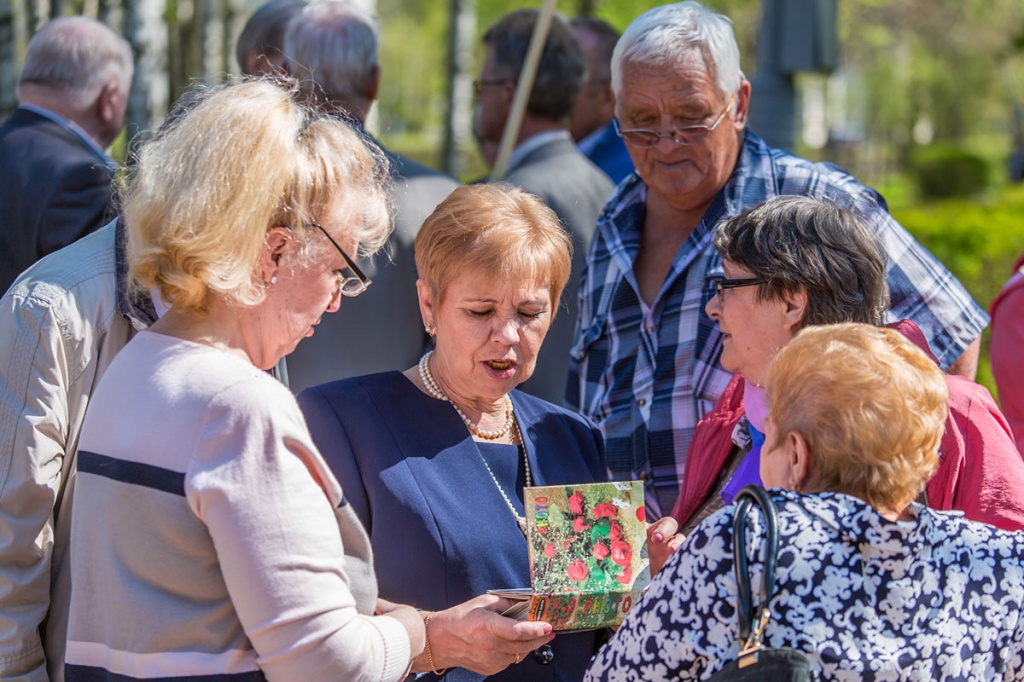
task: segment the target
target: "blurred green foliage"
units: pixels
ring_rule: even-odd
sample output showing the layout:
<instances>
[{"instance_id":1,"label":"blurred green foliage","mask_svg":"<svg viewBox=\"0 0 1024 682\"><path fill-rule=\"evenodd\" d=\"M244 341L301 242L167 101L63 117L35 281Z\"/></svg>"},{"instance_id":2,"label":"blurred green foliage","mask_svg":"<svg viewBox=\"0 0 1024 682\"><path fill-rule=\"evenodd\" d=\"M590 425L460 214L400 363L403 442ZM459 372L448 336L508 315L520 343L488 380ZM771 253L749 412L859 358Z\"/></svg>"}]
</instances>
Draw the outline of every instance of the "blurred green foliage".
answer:
<instances>
[{"instance_id":1,"label":"blurred green foliage","mask_svg":"<svg viewBox=\"0 0 1024 682\"><path fill-rule=\"evenodd\" d=\"M980 155L957 147L939 144L921 148L915 151L911 164L911 168L921 196L928 199L943 199L957 197L970 197L978 195L988 187L989 170L987 161Z\"/></svg>"},{"instance_id":2,"label":"blurred green foliage","mask_svg":"<svg viewBox=\"0 0 1024 682\"><path fill-rule=\"evenodd\" d=\"M1010 275L1013 264L1024 248L1024 185L1018 183L995 190L983 200L952 199L896 208L891 211L897 220L956 275L979 304L987 308ZM984 384L995 396L995 390L988 359L988 342L986 333L983 338L982 357L979 365L978 382Z\"/></svg>"}]
</instances>

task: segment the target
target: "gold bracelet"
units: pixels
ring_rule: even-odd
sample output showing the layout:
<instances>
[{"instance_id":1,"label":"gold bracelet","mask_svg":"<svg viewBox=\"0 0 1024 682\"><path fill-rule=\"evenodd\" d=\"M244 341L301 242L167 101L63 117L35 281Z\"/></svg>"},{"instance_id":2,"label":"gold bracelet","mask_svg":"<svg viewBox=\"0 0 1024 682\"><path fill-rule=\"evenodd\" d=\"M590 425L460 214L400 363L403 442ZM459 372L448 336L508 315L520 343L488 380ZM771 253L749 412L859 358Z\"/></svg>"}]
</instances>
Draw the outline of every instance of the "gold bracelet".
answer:
<instances>
[{"instance_id":1,"label":"gold bracelet","mask_svg":"<svg viewBox=\"0 0 1024 682\"><path fill-rule=\"evenodd\" d=\"M441 670L437 670L433 659L430 645L429 632L429 625L431 617L435 614L427 612L424 616L425 647L428 658L428 662L432 673L439 677L445 674L448 668L442 668Z\"/></svg>"}]
</instances>

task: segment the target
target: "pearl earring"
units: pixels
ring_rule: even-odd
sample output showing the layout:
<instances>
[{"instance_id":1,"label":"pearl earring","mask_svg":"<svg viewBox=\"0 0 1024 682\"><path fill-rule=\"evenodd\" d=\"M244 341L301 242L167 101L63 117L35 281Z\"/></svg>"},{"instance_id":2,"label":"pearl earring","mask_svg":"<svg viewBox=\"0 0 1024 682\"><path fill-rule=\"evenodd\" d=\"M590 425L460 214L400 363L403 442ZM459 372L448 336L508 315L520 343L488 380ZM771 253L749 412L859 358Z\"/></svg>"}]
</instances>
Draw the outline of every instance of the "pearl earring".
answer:
<instances>
[{"instance_id":1,"label":"pearl earring","mask_svg":"<svg viewBox=\"0 0 1024 682\"><path fill-rule=\"evenodd\" d=\"M270 283L271 285L276 284L277 280L277 276L275 275L273 275L270 280Z\"/></svg>"},{"instance_id":2,"label":"pearl earring","mask_svg":"<svg viewBox=\"0 0 1024 682\"><path fill-rule=\"evenodd\" d=\"M432 323L428 323L424 328L427 335L434 339L436 332L435 328Z\"/></svg>"}]
</instances>

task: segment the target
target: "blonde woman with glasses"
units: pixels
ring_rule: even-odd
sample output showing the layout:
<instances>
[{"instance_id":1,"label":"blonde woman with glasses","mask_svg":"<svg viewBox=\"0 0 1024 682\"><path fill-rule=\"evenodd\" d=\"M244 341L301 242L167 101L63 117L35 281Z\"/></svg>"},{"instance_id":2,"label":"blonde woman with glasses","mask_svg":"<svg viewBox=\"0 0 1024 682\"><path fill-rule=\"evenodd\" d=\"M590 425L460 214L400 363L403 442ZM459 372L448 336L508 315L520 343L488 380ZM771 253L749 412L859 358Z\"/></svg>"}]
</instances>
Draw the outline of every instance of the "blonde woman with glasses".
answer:
<instances>
[{"instance_id":1,"label":"blonde woman with glasses","mask_svg":"<svg viewBox=\"0 0 1024 682\"><path fill-rule=\"evenodd\" d=\"M256 80L203 92L144 146L123 194L130 272L136 286L157 295L168 307L157 322L134 338L115 358L92 396L79 443L71 545L73 587L65 668L65 680L180 678L211 680L401 680L425 645L422 620L413 608L379 601L367 537L314 444L292 394L266 371L314 331L323 315L338 311L342 297L359 294L369 283L355 264L355 254L379 249L390 229L386 165L350 126L297 105L287 90Z\"/></svg>"}]
</instances>

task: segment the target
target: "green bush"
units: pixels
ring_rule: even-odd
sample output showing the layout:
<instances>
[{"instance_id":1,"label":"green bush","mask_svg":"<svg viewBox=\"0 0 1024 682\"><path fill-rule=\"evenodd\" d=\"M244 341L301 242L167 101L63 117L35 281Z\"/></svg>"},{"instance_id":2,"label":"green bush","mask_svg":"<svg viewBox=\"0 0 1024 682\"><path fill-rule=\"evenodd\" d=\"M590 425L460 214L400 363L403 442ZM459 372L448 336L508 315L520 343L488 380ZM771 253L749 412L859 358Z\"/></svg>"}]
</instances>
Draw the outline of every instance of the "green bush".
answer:
<instances>
[{"instance_id":1,"label":"green bush","mask_svg":"<svg viewBox=\"0 0 1024 682\"><path fill-rule=\"evenodd\" d=\"M923 245L945 264L968 290L978 303L987 309L1010 275L1013 264L1024 248L1024 185L1006 186L986 202L958 199L932 202L893 211L894 217ZM983 340L982 358L979 364L978 381L986 386L996 395L988 360L986 335Z\"/></svg>"},{"instance_id":2,"label":"green bush","mask_svg":"<svg viewBox=\"0 0 1024 682\"><path fill-rule=\"evenodd\" d=\"M958 149L937 145L919 150L915 155L912 168L920 195L923 199L938 199L975 196L987 188L989 176L988 163L984 158L976 154Z\"/></svg>"}]
</instances>

